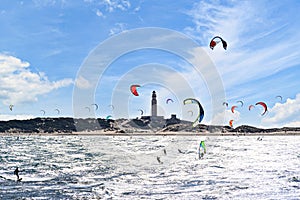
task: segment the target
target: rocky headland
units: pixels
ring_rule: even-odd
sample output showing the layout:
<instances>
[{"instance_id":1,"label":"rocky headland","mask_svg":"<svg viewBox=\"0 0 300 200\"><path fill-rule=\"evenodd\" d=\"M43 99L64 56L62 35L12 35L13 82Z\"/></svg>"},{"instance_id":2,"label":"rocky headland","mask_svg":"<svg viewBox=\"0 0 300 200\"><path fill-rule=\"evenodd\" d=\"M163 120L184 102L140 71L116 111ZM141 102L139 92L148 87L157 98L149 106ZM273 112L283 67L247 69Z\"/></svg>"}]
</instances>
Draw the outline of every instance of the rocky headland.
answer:
<instances>
[{"instance_id":1,"label":"rocky headland","mask_svg":"<svg viewBox=\"0 0 300 200\"><path fill-rule=\"evenodd\" d=\"M146 133L155 133L159 134L170 133L174 134L185 133L194 134L192 133L211 134L215 133L222 134L249 134L253 133L266 134L285 134L289 133L300 134L300 127L265 128L260 128L244 125L233 128L229 126L223 126L199 124L197 126L193 127L191 122L180 120L176 118L164 119L160 117L154 119L149 117L130 119L117 119L117 120L97 118L98 119L91 118L81 119L77 119L65 117L60 118L37 118L26 120L20 120L0 121L0 133L10 133L8 134L19 133L41 134L44 133L50 134L59 133L75 133L84 132L91 133L91 132L100 134L108 132L112 134L116 134L137 133L141 134Z\"/></svg>"}]
</instances>

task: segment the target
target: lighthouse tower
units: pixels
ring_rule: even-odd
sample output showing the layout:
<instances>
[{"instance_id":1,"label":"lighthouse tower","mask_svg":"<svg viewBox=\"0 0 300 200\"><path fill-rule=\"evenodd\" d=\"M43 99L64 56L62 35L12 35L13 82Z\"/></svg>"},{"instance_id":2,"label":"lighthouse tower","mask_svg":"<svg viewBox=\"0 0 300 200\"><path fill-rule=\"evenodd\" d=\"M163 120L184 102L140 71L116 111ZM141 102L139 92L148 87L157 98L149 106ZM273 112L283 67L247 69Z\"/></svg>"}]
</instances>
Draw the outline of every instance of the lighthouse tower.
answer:
<instances>
[{"instance_id":1,"label":"lighthouse tower","mask_svg":"<svg viewBox=\"0 0 300 200\"><path fill-rule=\"evenodd\" d=\"M156 117L157 115L157 106L156 93L154 90L152 93L151 109L151 115L152 117Z\"/></svg>"}]
</instances>

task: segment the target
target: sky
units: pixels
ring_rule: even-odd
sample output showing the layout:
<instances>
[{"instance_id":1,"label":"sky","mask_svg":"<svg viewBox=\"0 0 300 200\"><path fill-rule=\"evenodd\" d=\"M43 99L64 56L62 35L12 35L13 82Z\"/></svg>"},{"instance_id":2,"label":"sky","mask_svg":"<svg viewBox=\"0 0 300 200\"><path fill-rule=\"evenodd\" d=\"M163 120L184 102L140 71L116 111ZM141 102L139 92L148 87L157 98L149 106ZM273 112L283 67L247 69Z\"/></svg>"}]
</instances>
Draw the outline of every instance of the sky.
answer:
<instances>
[{"instance_id":1,"label":"sky","mask_svg":"<svg viewBox=\"0 0 300 200\"><path fill-rule=\"evenodd\" d=\"M278 1L265 1L205 0L201 1L187 0L172 1L118 0L37 0L28 1L3 0L0 7L0 120L23 119L38 117L99 117L104 118L110 114L113 118L139 118L143 109L144 115L151 115L150 98L153 90L157 91L158 114L169 118L171 114L176 114L179 118L191 121L196 119L198 108L194 105L183 105L182 99L191 97L199 100L205 111L205 116L202 123L209 124L220 123L226 125L232 118L234 127L245 124L253 126L264 127L300 126L300 41L299 0ZM220 43L211 51L208 44L214 36L220 36L229 44L226 51ZM139 96L135 96L129 91L130 84L139 84ZM261 115L263 108L255 103L260 101L265 102L268 106L267 114ZM234 114L229 110L234 105L238 106ZM94 103L99 104L99 110L95 109ZM248 110L249 105L255 105L254 109ZM227 102L229 107L223 106L222 102ZM88 74L83 70L90 68ZM243 106L236 101L243 101ZM8 108L13 105L12 111Z\"/></svg>"}]
</instances>

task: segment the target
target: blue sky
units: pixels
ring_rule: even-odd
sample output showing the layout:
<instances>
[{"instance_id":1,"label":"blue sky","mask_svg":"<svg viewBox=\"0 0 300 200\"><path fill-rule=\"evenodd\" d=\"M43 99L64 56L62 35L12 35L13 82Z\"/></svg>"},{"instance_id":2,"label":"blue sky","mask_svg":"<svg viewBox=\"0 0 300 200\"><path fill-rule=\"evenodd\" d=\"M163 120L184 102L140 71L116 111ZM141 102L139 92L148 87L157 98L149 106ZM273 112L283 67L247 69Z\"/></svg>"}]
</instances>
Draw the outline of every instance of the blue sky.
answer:
<instances>
[{"instance_id":1,"label":"blue sky","mask_svg":"<svg viewBox=\"0 0 300 200\"><path fill-rule=\"evenodd\" d=\"M86 117L90 115L84 107L89 106L93 103L99 104L99 109L94 114L98 117L105 117L111 114L114 118L123 117L140 117L139 109L143 109L146 115L151 113L149 100L152 90L158 91L159 114L167 117L174 112L181 118L193 121L194 117L188 111L195 108L182 105L180 91L171 87L190 87L193 91L193 97L199 99L206 111L203 123L211 123L218 117L225 118L224 124L228 124L229 119L234 119L234 126L245 124L267 127L300 126L300 96L299 92L300 58L300 29L299 14L300 2L296 0L280 1L224 1L176 1L84 0L47 0L17 1L3 0L0 6L0 116L1 120L28 118L42 116L41 109L46 111L45 116L58 116L55 109L61 109L60 116L73 116L73 93L78 84L79 71L93 50L101 43L119 35L138 28L153 27L169 29L185 35L197 43L214 64L224 86L225 99L218 99L221 103L225 101L229 103L229 108L212 115L213 101L211 91L204 78L207 74L200 75L191 69L191 65L177 55L158 49L140 49L121 56L108 66L97 84L93 102L83 102L82 106ZM210 39L218 34L229 43L226 51L219 46L212 50L208 46ZM126 84L138 82L142 85L139 98L132 96ZM262 109L257 106L249 112L248 106L262 100L267 103L269 110L266 115L261 116ZM119 108L117 98L126 98L126 114ZM244 101L244 106L236 109L236 113L230 113L230 108L240 100ZM152 81L143 82L136 78L148 73L150 78L156 74ZM166 98L174 99L173 103L166 104ZM13 112L7 107L14 103ZM111 51L118 48L121 43L112 47ZM125 93L118 97L118 90ZM281 94L283 101L275 97ZM114 110L108 105L114 103ZM84 84L89 85L87 80Z\"/></svg>"}]
</instances>

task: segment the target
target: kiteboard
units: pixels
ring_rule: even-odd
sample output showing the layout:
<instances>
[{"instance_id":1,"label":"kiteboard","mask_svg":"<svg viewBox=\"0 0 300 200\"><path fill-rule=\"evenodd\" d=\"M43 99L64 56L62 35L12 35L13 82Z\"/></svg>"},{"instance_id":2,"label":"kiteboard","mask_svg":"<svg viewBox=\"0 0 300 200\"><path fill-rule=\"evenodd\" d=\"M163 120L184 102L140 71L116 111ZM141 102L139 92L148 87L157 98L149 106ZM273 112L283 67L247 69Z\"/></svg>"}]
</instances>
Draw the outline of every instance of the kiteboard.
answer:
<instances>
[{"instance_id":1,"label":"kiteboard","mask_svg":"<svg viewBox=\"0 0 300 200\"><path fill-rule=\"evenodd\" d=\"M1 178L8 181L15 181L19 182L23 179L21 178L20 178L16 180L17 179L12 179L9 177L7 177L0 175L0 179Z\"/></svg>"}]
</instances>

